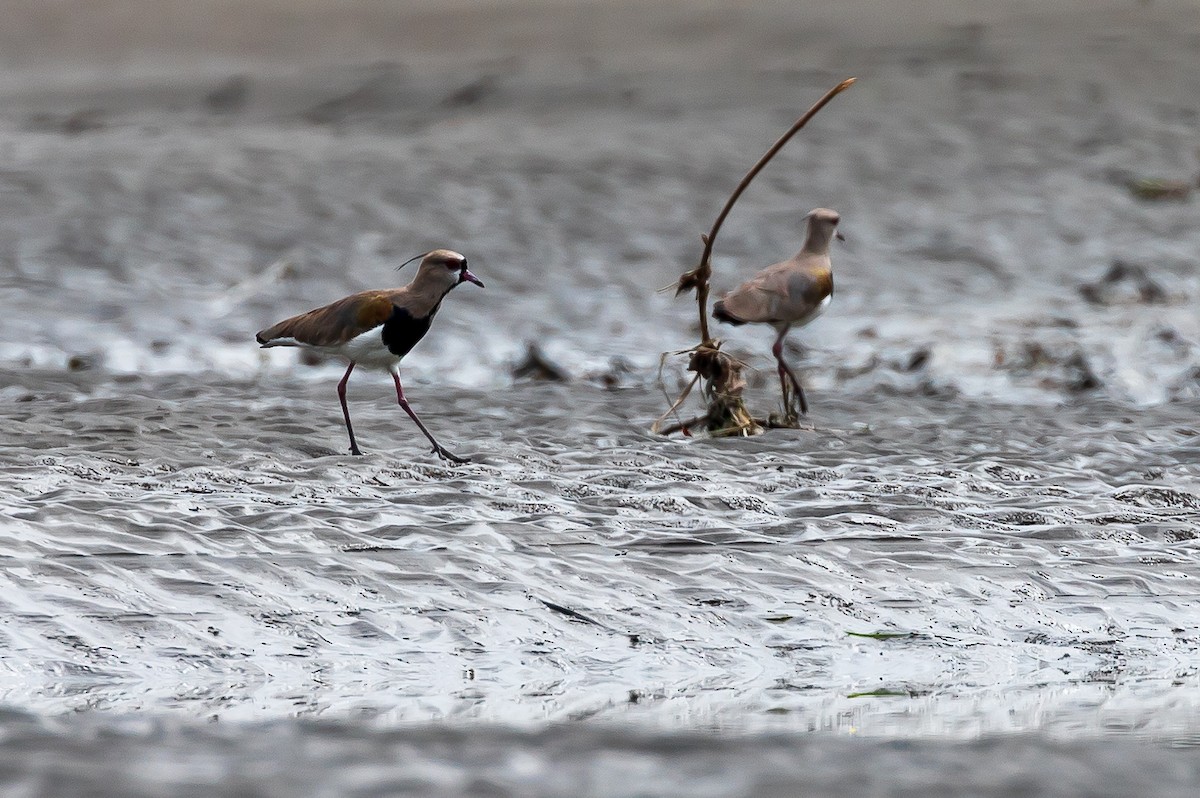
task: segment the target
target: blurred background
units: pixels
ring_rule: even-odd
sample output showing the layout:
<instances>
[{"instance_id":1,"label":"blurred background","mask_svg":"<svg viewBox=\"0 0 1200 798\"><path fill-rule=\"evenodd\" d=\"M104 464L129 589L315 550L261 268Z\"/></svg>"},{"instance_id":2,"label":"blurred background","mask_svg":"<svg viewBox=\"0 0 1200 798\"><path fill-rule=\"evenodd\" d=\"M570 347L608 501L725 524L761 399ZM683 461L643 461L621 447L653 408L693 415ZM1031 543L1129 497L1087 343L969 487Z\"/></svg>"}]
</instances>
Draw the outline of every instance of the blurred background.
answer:
<instances>
[{"instance_id":1,"label":"blurred background","mask_svg":"<svg viewBox=\"0 0 1200 798\"><path fill-rule=\"evenodd\" d=\"M802 214L819 205L841 210L850 243L834 252L837 294L832 310L792 343L815 390L930 389L1027 401L1096 391L1146 404L1197 394L1198 350L1195 181L1199 169L1194 78L1200 62L1200 10L1191 2L1120 0L977 3L902 0L882 8L872 2L449 2L274 0L9 0L0 36L0 288L13 311L0 320L0 364L248 374L294 368L296 352L258 352L252 334L268 323L356 290L406 283L393 266L436 245L466 252L490 287L456 293L431 335L405 364L419 379L466 386L505 384L531 341L573 377L644 374L664 351L695 342L694 305L657 292L699 258L699 239L742 174L812 101L846 75L861 79L790 144L741 201L717 243L717 293L799 248ZM720 330L769 375L768 330Z\"/></svg>"}]
</instances>

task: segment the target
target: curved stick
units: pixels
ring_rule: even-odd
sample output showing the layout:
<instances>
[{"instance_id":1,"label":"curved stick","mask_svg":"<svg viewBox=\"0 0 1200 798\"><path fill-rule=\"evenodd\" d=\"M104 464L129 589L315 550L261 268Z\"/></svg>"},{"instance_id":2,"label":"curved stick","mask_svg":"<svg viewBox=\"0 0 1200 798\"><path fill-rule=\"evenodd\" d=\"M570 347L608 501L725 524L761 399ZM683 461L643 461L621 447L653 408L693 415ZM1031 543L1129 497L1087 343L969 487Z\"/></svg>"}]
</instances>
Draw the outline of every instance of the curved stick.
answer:
<instances>
[{"instance_id":1,"label":"curved stick","mask_svg":"<svg viewBox=\"0 0 1200 798\"><path fill-rule=\"evenodd\" d=\"M738 199L756 176L789 140L797 132L831 100L838 94L855 83L857 78L850 77L830 90L796 121L788 131L776 141L743 178L730 196L708 233L703 235L704 248L699 265L696 269L681 276L677 286L676 296L692 288L696 288L699 309L702 344L708 344L711 340L708 321L707 306L709 291L709 280L712 271L711 258L716 235Z\"/></svg>"}]
</instances>

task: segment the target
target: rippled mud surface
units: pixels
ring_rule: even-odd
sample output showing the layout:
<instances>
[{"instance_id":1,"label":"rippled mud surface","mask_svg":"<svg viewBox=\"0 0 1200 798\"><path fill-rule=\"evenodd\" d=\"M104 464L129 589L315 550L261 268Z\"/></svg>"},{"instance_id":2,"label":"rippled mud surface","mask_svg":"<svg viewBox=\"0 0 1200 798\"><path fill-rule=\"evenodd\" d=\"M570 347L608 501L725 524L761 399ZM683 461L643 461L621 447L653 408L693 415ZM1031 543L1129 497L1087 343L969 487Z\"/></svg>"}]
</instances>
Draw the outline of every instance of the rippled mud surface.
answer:
<instances>
[{"instance_id":1,"label":"rippled mud surface","mask_svg":"<svg viewBox=\"0 0 1200 798\"><path fill-rule=\"evenodd\" d=\"M582 774L631 758L664 779L661 745L721 761L752 781L794 745L806 759L899 756L886 739L951 739L1021 731L1089 743L1041 752L1049 766L1057 757L1104 757L1106 738L1189 745L1200 736L1200 631L1196 619L1200 502L1200 406L1182 403L1147 409L1106 402L1034 409L923 396L820 397L810 431L778 432L752 439L662 441L645 431L662 398L652 390L528 385L487 392L414 386L410 394L433 428L476 461L450 469L435 460L391 400L386 378L350 391L365 457L346 456L332 382L122 378L26 373L2 393L6 443L0 464L4 517L3 702L46 717L82 710L161 717L166 726L123 732L107 744L214 768L242 722L307 715L329 718L335 728L271 726L263 741L233 757L240 767L309 749L328 766L381 747L416 751L376 776L459 791L481 767L509 786L562 755ZM499 731L447 738L430 723L540 726L585 721L552 744ZM591 737L614 724L649 734L679 728L724 735L722 739L647 743L650 749ZM8 732L43 755L69 732L18 718ZM815 731L877 739L866 747L753 736ZM934 748L933 759L987 761L1004 742ZM1129 744L1132 755L1197 767L1190 755L1154 753ZM189 717L231 722L223 732L176 725ZM809 769L793 767L780 777L793 786ZM595 794L640 794L616 783ZM1015 738L1008 756L1034 745Z\"/></svg>"}]
</instances>

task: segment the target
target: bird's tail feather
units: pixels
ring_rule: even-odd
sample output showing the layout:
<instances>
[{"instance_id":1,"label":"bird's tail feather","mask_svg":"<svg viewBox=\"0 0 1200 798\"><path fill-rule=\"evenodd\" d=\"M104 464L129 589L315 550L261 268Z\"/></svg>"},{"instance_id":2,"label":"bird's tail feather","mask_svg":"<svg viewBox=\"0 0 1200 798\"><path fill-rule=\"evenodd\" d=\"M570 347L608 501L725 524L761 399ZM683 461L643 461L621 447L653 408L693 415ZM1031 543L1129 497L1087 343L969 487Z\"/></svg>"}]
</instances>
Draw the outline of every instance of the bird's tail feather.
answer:
<instances>
[{"instance_id":1,"label":"bird's tail feather","mask_svg":"<svg viewBox=\"0 0 1200 798\"><path fill-rule=\"evenodd\" d=\"M719 300L714 303L713 312L713 317L722 322L737 326L745 324L745 321L730 314L727 309L723 300Z\"/></svg>"},{"instance_id":2,"label":"bird's tail feather","mask_svg":"<svg viewBox=\"0 0 1200 798\"><path fill-rule=\"evenodd\" d=\"M290 319L256 333L256 340L262 348L277 346L297 345L292 337L291 332L288 328L292 320Z\"/></svg>"}]
</instances>

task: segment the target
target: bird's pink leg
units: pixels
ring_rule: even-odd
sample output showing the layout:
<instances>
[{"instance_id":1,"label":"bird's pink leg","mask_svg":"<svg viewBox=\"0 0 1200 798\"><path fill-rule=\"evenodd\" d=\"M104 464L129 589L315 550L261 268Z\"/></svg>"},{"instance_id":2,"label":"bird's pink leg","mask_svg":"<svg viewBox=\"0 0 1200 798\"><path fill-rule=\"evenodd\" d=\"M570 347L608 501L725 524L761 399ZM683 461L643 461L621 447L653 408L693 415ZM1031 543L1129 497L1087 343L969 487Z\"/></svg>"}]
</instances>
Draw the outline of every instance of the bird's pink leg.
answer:
<instances>
[{"instance_id":1,"label":"bird's pink leg","mask_svg":"<svg viewBox=\"0 0 1200 798\"><path fill-rule=\"evenodd\" d=\"M463 458L455 455L448 450L442 447L421 421L417 415L412 409L405 397L399 375L399 369L393 369L392 374L395 384L399 404L433 445L433 452L443 459L449 460L456 463L468 463L470 458Z\"/></svg>"},{"instance_id":2,"label":"bird's pink leg","mask_svg":"<svg viewBox=\"0 0 1200 798\"><path fill-rule=\"evenodd\" d=\"M777 361L785 409L790 416L791 406L789 387L794 388L799 402L801 413L807 415L808 409L805 395L799 380L783 358L783 341L789 329L785 328L780 332L772 349L773 354Z\"/></svg>"},{"instance_id":3,"label":"bird's pink leg","mask_svg":"<svg viewBox=\"0 0 1200 798\"><path fill-rule=\"evenodd\" d=\"M351 453L354 455L361 455L362 453L358 447L352 427L351 421L346 398L346 389L350 375L356 364L352 361L338 385L338 394L343 413L346 426L349 436Z\"/></svg>"}]
</instances>

